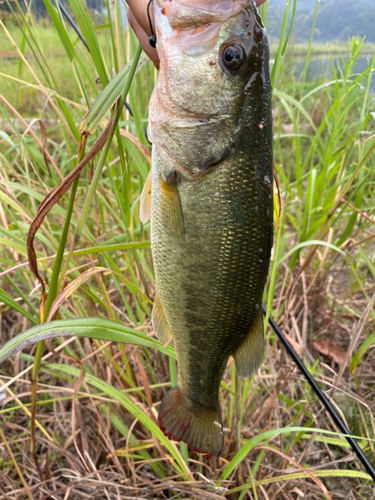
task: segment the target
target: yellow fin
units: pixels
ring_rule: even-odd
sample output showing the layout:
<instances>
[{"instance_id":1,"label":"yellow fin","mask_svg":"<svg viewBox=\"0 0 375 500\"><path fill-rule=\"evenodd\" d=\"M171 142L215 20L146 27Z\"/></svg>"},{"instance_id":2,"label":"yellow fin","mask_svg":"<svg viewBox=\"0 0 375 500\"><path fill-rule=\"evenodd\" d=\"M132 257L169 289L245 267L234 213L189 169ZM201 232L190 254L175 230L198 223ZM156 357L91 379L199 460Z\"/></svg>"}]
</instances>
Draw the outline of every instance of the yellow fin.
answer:
<instances>
[{"instance_id":1,"label":"yellow fin","mask_svg":"<svg viewBox=\"0 0 375 500\"><path fill-rule=\"evenodd\" d=\"M156 336L161 343L165 346L170 342L172 338L172 333L166 318L158 293L156 295L153 308L151 317L153 326Z\"/></svg>"},{"instance_id":2,"label":"yellow fin","mask_svg":"<svg viewBox=\"0 0 375 500\"><path fill-rule=\"evenodd\" d=\"M236 367L239 377L248 377L255 373L262 361L264 350L264 340L263 317L261 308L259 308L252 325L247 335L238 349L233 355Z\"/></svg>"},{"instance_id":3,"label":"yellow fin","mask_svg":"<svg viewBox=\"0 0 375 500\"><path fill-rule=\"evenodd\" d=\"M161 208L162 213L164 230L171 236L176 237L181 237L184 233L184 223L180 195L177 186L177 176L175 172L171 172L165 180L161 177L160 178Z\"/></svg>"},{"instance_id":4,"label":"yellow fin","mask_svg":"<svg viewBox=\"0 0 375 500\"><path fill-rule=\"evenodd\" d=\"M151 170L150 170L142 191L140 199L140 220L144 225L151 217L151 203L152 181Z\"/></svg>"}]
</instances>

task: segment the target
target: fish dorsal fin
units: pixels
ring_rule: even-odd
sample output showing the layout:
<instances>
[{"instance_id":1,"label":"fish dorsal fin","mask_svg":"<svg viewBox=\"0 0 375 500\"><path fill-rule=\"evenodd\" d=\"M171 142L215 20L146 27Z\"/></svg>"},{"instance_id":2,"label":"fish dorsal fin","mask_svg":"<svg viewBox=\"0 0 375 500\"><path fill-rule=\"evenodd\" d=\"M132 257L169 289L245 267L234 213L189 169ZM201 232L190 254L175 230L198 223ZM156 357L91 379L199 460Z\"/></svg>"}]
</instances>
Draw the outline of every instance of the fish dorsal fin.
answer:
<instances>
[{"instance_id":1,"label":"fish dorsal fin","mask_svg":"<svg viewBox=\"0 0 375 500\"><path fill-rule=\"evenodd\" d=\"M239 377L248 377L255 373L262 361L264 350L264 340L263 317L261 308L259 308L248 333L242 343L233 356Z\"/></svg>"},{"instance_id":2,"label":"fish dorsal fin","mask_svg":"<svg viewBox=\"0 0 375 500\"><path fill-rule=\"evenodd\" d=\"M151 170L150 170L142 191L140 199L140 220L144 225L151 217L151 203L152 181Z\"/></svg>"},{"instance_id":3,"label":"fish dorsal fin","mask_svg":"<svg viewBox=\"0 0 375 500\"><path fill-rule=\"evenodd\" d=\"M165 346L171 341L172 337L172 333L169 326L167 319L158 294L156 295L153 308L151 317L153 326L156 336L161 343Z\"/></svg>"}]
</instances>

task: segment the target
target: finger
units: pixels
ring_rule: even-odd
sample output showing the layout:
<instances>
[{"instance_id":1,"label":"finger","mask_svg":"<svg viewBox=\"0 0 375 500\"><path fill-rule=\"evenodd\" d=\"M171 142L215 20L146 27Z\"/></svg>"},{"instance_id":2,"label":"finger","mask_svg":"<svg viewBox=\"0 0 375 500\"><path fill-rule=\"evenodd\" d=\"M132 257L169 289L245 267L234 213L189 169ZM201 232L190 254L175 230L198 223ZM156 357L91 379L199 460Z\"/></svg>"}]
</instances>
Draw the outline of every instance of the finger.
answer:
<instances>
[{"instance_id":1,"label":"finger","mask_svg":"<svg viewBox=\"0 0 375 500\"><path fill-rule=\"evenodd\" d=\"M128 21L139 41L143 50L151 60L154 64L157 69L159 69L159 65L160 63L158 55L156 49L152 48L149 43L149 35L145 32L137 21L130 9L128 9L127 17L128 15Z\"/></svg>"},{"instance_id":2,"label":"finger","mask_svg":"<svg viewBox=\"0 0 375 500\"><path fill-rule=\"evenodd\" d=\"M127 0L127 3L130 10L140 26L149 36L151 35L150 24L148 18L147 11L147 7L150 0ZM153 7L151 2L149 10L151 20L153 23Z\"/></svg>"},{"instance_id":3,"label":"finger","mask_svg":"<svg viewBox=\"0 0 375 500\"><path fill-rule=\"evenodd\" d=\"M256 6L258 7L262 5L264 3L265 3L266 0L256 0Z\"/></svg>"}]
</instances>

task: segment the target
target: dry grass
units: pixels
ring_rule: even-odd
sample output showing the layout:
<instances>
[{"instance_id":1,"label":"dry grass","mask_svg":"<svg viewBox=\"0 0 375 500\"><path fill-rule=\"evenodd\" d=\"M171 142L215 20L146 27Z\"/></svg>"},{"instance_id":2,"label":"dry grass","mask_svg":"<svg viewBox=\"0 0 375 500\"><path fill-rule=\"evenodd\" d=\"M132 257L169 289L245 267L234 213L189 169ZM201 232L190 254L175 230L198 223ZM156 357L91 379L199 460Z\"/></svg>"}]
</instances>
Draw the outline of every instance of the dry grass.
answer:
<instances>
[{"instance_id":1,"label":"dry grass","mask_svg":"<svg viewBox=\"0 0 375 500\"><path fill-rule=\"evenodd\" d=\"M84 383L77 393L78 402L72 415L72 399L75 388L73 379L62 380L46 363L43 367L38 390L37 419L45 432L38 431L36 458L29 456L30 421L23 408L18 408L23 402L28 409L31 392L27 374L14 381L3 402L2 427L8 443L34 498L45 499L208 498L238 498L239 493L227 494L232 489L246 483L253 468L258 464L254 480L263 483L257 487L258 498L273 499L324 498L321 488L308 478L283 481L283 476L299 471L296 462L312 472L323 470L358 470L357 459L342 439L337 446L326 436L308 432L308 427L336 430L328 416L271 332L269 331L266 358L244 400L244 381L237 398L233 399L228 391L223 390L224 407L231 416L232 426L224 420L225 440L223 455L216 463L192 453L188 454L191 480L182 482L168 465L168 457L158 444L144 433L143 427L119 405L105 395L94 391ZM314 371L315 377L353 434L371 438L374 434L374 350L370 349L356 372L356 383L346 367L341 380L337 380L338 365L316 353L313 342L322 336L346 350L350 347L358 347L374 327L374 321L370 319L355 346L351 346L353 331L368 301L362 291L351 293L346 268L340 265L325 272L323 255L320 276L307 269L295 285L295 291L287 302L281 291L275 299L275 309L285 307L278 323L302 350L304 359L311 363L320 358L320 364ZM133 401L145 411L149 410L144 390L131 390L113 373L108 370L108 360L102 358L102 345L87 341L80 341L89 370L102 379L128 393ZM296 433L277 436L260 446L256 446L227 481L217 483L224 466L233 457L241 443L263 431L306 425L306 435L302 437ZM356 478L328 477L322 480L332 499L373 498L372 486L360 487ZM147 376L152 402L152 407L156 409L169 383L168 362L158 353L152 360L153 377ZM0 447L2 488L9 498L17 499L23 490L5 447ZM2 315L1 344L14 332L23 329L22 318L9 311ZM19 356L2 368L2 384L29 367L28 357ZM133 347L125 347L136 387L145 387ZM167 473L164 479L157 477L150 463L162 463ZM224 380L233 389L232 365L230 361ZM375 461L372 442L363 442L370 460ZM369 281L363 289L369 297L375 293L375 285ZM70 344L76 357L82 357L76 340ZM140 450L147 450L152 456L146 459L139 455ZM115 358L119 351L117 346L111 345L111 355ZM243 405L243 421L240 429L238 419ZM72 363L52 356L55 363ZM155 379L162 387L151 386ZM129 428L133 439L125 435ZM114 420L121 422L117 429ZM279 478L274 484L269 481Z\"/></svg>"}]
</instances>

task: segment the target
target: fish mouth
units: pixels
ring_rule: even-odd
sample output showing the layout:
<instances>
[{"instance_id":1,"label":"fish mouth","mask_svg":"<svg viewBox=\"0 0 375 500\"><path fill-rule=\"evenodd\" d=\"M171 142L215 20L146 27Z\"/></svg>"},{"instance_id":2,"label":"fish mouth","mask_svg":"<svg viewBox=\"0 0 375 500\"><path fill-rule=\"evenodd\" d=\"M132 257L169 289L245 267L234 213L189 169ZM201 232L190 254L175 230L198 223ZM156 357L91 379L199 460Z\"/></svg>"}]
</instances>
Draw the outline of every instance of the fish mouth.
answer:
<instances>
[{"instance_id":1,"label":"fish mouth","mask_svg":"<svg viewBox=\"0 0 375 500\"><path fill-rule=\"evenodd\" d=\"M162 122L154 122L150 120L151 127L161 127L167 124L171 127L178 128L188 128L203 127L213 124L217 125L224 124L229 120L233 119L235 115L225 114L221 115L210 115L212 116L203 115L199 116L195 115L192 117L191 115L183 117L184 116L178 116L170 117L169 119Z\"/></svg>"},{"instance_id":2,"label":"fish mouth","mask_svg":"<svg viewBox=\"0 0 375 500\"><path fill-rule=\"evenodd\" d=\"M158 49L161 61L157 84L150 102L149 113L151 124L156 126L168 121L187 120L188 126L199 125L203 123L208 123L213 119L217 122L222 114L224 120L233 114L241 114L238 104L228 100L226 84L222 82L223 77L220 65L220 53L218 43L223 22L238 15L247 6L251 4L254 0L158 0L159 5L165 13L157 12L158 19L157 28L163 27L165 34L161 33ZM184 19L180 15L187 6L189 13L188 19L196 19L198 24L194 27L177 28L168 24L170 15L175 9L177 14L176 21ZM190 75L188 62L198 58L200 73L194 70ZM200 16L204 12L210 11L214 16L220 16L213 22L207 22ZM195 86L199 87L203 70L205 71L205 86L194 91ZM188 80L193 88L189 88Z\"/></svg>"},{"instance_id":3,"label":"fish mouth","mask_svg":"<svg viewBox=\"0 0 375 500\"><path fill-rule=\"evenodd\" d=\"M180 0L178 2L169 0L158 0L159 5L168 19L170 26L174 29L184 30L211 23L222 21L236 14L238 11L252 3L253 0Z\"/></svg>"},{"instance_id":4,"label":"fish mouth","mask_svg":"<svg viewBox=\"0 0 375 500\"><path fill-rule=\"evenodd\" d=\"M158 0L158 9L156 9L156 24L161 64L157 84L152 95L149 107L149 138L161 156L173 166L175 170L191 178L197 178L222 162L233 154L242 135L242 123L244 94L242 73L233 78L224 72L220 64L220 48L223 42L235 37L235 41L249 34L243 26L248 16L248 10L255 10L254 0Z\"/></svg>"}]
</instances>

